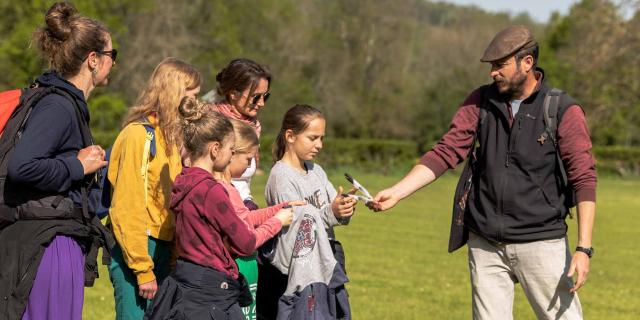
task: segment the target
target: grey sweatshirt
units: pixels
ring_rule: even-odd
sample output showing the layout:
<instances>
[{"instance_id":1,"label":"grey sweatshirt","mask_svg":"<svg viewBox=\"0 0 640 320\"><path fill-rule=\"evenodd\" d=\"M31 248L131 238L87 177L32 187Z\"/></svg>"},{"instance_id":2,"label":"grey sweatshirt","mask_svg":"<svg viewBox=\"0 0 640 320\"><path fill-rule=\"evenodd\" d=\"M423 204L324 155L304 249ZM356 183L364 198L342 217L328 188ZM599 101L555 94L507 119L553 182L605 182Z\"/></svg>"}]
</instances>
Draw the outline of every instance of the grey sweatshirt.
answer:
<instances>
[{"instance_id":1,"label":"grey sweatshirt","mask_svg":"<svg viewBox=\"0 0 640 320\"><path fill-rule=\"evenodd\" d=\"M282 161L278 161L272 168L265 191L266 200L269 206L287 201L304 200L307 205L294 207L294 216L293 221L289 227L283 227L278 239L272 264L284 274L288 274L288 282L285 295L291 295L296 292L300 292L310 284L319 283L329 284L334 273L337 261L334 257L329 240L328 234L333 234L333 225L348 224L349 218L338 220L334 215L331 209L331 204L337 193L320 166L311 162L305 162L306 174L298 171Z\"/></svg>"}]
</instances>

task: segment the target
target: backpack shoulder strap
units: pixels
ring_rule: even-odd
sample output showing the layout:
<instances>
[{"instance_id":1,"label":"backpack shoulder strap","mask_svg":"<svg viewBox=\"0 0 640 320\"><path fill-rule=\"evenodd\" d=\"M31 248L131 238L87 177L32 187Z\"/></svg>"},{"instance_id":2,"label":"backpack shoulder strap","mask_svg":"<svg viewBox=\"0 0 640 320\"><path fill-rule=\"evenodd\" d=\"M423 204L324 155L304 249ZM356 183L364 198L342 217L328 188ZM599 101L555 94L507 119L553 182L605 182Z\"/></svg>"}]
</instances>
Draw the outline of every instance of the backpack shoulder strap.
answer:
<instances>
[{"instance_id":1,"label":"backpack shoulder strap","mask_svg":"<svg viewBox=\"0 0 640 320\"><path fill-rule=\"evenodd\" d=\"M148 123L143 123L143 125L146 131L147 135L151 137L150 144L148 152L151 158L155 157L156 151L156 142L155 129L152 124Z\"/></svg>"},{"instance_id":2,"label":"backpack shoulder strap","mask_svg":"<svg viewBox=\"0 0 640 320\"><path fill-rule=\"evenodd\" d=\"M93 144L93 139L88 123L84 119L80 110L80 107L78 103L69 93L64 90L59 89L55 87L51 87L53 88L53 92L64 97L68 100L73 104L75 113L81 133L84 146L85 147L89 146Z\"/></svg>"},{"instance_id":3,"label":"backpack shoulder strap","mask_svg":"<svg viewBox=\"0 0 640 320\"><path fill-rule=\"evenodd\" d=\"M155 131L153 126L147 119L143 119L146 120L142 123L146 131L145 143L143 153L142 164L140 172L143 178L144 183L144 187L145 207L148 203L148 174L149 164L150 160L154 157L156 152L155 135Z\"/></svg>"},{"instance_id":4,"label":"backpack shoulder strap","mask_svg":"<svg viewBox=\"0 0 640 320\"><path fill-rule=\"evenodd\" d=\"M544 122L546 127L546 131L552 141L557 149L557 141L556 136L558 124L558 110L560 102L560 98L564 91L556 88L551 88L547 93L544 99L543 107L544 115Z\"/></svg>"},{"instance_id":5,"label":"backpack shoulder strap","mask_svg":"<svg viewBox=\"0 0 640 320\"><path fill-rule=\"evenodd\" d=\"M487 104L486 97L486 92L489 88L488 86L484 86L479 89L481 97L479 106L479 116L473 143L471 147L472 152L470 152L470 158L475 152L475 147L479 139L479 132L482 125L485 121L488 114Z\"/></svg>"},{"instance_id":6,"label":"backpack shoulder strap","mask_svg":"<svg viewBox=\"0 0 640 320\"><path fill-rule=\"evenodd\" d=\"M562 186L568 186L568 178L561 158L557 141L558 117L558 112L561 95L564 93L561 89L553 88L547 92L544 99L543 106L545 130L548 136L551 140L554 146L556 155L557 166L559 170Z\"/></svg>"},{"instance_id":7,"label":"backpack shoulder strap","mask_svg":"<svg viewBox=\"0 0 640 320\"><path fill-rule=\"evenodd\" d=\"M66 91L52 86L53 93L60 95L72 103L73 107L81 134L81 136L83 147L87 147L94 144L93 138L88 124L85 120L80 110L80 106L76 100ZM81 187L83 220L85 224L89 222L92 219L89 212L89 185L99 180L98 174L97 172L90 175L92 178L85 178L85 182Z\"/></svg>"}]
</instances>

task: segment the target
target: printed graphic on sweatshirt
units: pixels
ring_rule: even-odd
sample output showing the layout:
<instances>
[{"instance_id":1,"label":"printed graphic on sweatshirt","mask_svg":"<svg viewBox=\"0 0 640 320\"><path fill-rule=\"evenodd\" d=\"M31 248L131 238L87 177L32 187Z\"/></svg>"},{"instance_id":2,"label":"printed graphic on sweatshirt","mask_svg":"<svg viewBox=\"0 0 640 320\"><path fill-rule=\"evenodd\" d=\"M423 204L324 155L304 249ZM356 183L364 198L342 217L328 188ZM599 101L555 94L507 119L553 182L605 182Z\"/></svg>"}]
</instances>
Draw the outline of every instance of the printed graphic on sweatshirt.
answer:
<instances>
[{"instance_id":1,"label":"printed graphic on sweatshirt","mask_svg":"<svg viewBox=\"0 0 640 320\"><path fill-rule=\"evenodd\" d=\"M299 258L304 257L313 251L316 241L317 236L316 229L316 223L315 218L311 215L305 213L300 224L297 232L294 246L293 251L293 258Z\"/></svg>"},{"instance_id":2,"label":"printed graphic on sweatshirt","mask_svg":"<svg viewBox=\"0 0 640 320\"><path fill-rule=\"evenodd\" d=\"M315 208L320 209L326 203L322 200L321 196L321 192L320 190L316 190L313 194L305 198L306 202L314 206Z\"/></svg>"}]
</instances>

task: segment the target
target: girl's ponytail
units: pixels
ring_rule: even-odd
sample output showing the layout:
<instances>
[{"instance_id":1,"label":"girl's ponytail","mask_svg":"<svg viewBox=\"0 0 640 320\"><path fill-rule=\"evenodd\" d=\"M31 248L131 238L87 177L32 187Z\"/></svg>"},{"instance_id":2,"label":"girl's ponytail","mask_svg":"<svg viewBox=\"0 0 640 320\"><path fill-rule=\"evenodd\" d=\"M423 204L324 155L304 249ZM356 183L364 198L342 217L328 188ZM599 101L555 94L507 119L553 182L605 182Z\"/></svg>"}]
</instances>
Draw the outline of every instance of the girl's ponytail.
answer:
<instances>
[{"instance_id":1,"label":"girl's ponytail","mask_svg":"<svg viewBox=\"0 0 640 320\"><path fill-rule=\"evenodd\" d=\"M274 163L280 160L284 155L284 154L286 147L286 143L283 130L281 130L278 134L274 143L272 147L272 155Z\"/></svg>"}]
</instances>

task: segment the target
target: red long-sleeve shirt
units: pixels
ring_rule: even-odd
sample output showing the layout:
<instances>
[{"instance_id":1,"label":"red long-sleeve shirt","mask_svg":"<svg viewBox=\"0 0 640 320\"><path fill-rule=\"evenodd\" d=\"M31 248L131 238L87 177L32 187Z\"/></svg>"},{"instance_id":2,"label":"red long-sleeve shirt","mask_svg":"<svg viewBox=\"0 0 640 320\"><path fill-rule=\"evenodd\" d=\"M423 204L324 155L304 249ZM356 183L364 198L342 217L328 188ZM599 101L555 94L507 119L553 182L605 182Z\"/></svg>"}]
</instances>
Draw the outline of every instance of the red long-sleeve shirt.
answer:
<instances>
[{"instance_id":1,"label":"red long-sleeve shirt","mask_svg":"<svg viewBox=\"0 0 640 320\"><path fill-rule=\"evenodd\" d=\"M558 144L560 155L565 167L569 181L574 187L577 202L586 201L595 201L596 187L597 182L594 159L591 152L592 145L584 114L581 108L577 104L567 108L561 119L557 131ZM420 163L432 170L437 178L448 169L452 169L465 160L473 142L480 112L481 95L479 90L475 90L466 99L454 116L448 131L435 146L422 157ZM542 80L540 76L538 86Z\"/></svg>"},{"instance_id":2,"label":"red long-sleeve shirt","mask_svg":"<svg viewBox=\"0 0 640 320\"><path fill-rule=\"evenodd\" d=\"M252 254L256 246L256 235L236 213L225 189L210 173L203 169L194 167L190 168L186 167L176 178L173 186L170 206L176 216L176 238L179 257L197 264L213 268L237 279L238 275L238 267L230 253L225 246L224 239L231 249L241 255L247 256Z\"/></svg>"}]
</instances>

